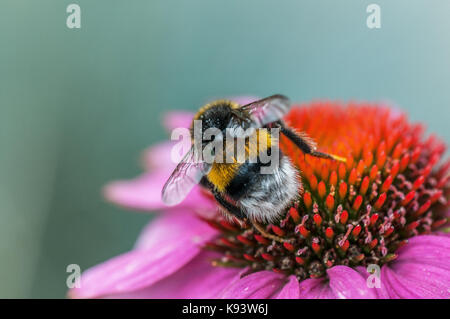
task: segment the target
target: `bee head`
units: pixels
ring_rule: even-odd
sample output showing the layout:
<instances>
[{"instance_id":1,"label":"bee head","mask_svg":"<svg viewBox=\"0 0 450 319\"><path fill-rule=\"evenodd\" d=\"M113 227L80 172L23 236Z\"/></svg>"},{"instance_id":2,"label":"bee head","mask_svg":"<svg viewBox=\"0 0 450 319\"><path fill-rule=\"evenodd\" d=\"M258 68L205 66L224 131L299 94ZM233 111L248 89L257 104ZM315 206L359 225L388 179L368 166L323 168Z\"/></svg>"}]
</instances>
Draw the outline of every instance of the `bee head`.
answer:
<instances>
[{"instance_id":1,"label":"bee head","mask_svg":"<svg viewBox=\"0 0 450 319\"><path fill-rule=\"evenodd\" d=\"M223 135L225 135L225 131L229 124L232 118L232 109L235 107L233 102L222 100L213 102L201 108L194 118L193 123L191 127L191 135L196 139L201 138L203 144L207 144L213 140L217 134L213 133L213 137L211 136L211 132L222 132ZM201 133L201 137L197 134Z\"/></svg>"}]
</instances>

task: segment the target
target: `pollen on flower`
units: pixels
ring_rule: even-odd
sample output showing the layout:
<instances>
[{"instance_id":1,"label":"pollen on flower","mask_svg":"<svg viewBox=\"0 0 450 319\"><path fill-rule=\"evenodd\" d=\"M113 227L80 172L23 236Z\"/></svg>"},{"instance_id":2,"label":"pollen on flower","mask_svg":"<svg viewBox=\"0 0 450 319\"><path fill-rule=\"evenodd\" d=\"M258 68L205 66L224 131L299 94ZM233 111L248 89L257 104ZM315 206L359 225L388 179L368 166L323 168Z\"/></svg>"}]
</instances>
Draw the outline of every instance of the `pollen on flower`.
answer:
<instances>
[{"instance_id":1,"label":"pollen on flower","mask_svg":"<svg viewBox=\"0 0 450 319\"><path fill-rule=\"evenodd\" d=\"M422 125L409 123L405 116L386 107L368 104L355 104L315 103L293 108L285 119L288 125L311 136L317 143L319 150L347 158L346 163L312 157L304 154L287 140L281 137L281 147L298 169L302 178L303 190L278 222L264 226L267 232L283 238L285 242L277 242L265 237L248 223L233 223L220 216L206 220L210 225L220 230L220 236L205 246L223 254L222 258L213 262L218 266L249 267L252 271L269 270L288 275L293 274L300 280L325 276L328 268L338 265L344 265L352 267L387 263L397 259L396 251L412 236L428 233L448 224L446 213L450 192L450 160L439 166L439 162L445 150L445 144L435 137L424 138Z\"/></svg>"}]
</instances>

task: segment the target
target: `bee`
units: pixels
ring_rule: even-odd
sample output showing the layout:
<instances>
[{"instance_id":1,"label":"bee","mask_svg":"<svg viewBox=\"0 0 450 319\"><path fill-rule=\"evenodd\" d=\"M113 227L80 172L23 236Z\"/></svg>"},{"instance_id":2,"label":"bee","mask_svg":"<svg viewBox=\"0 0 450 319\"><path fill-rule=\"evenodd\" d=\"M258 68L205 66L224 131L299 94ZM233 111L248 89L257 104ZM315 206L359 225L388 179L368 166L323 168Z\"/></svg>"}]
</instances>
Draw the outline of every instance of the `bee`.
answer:
<instances>
[{"instance_id":1,"label":"bee","mask_svg":"<svg viewBox=\"0 0 450 319\"><path fill-rule=\"evenodd\" d=\"M266 237L279 241L284 241L277 236L268 234L260 224L279 220L285 210L297 197L302 187L301 179L298 171L287 156L283 154L278 145L278 140L272 132L275 127L304 153L312 156L345 162L345 159L338 156L319 152L314 141L305 134L295 132L282 121L282 117L289 111L290 103L287 97L277 94L242 106L229 100L218 100L203 106L194 117L191 129L192 146L171 175L162 190L162 200L167 205L172 206L181 202L195 185L199 184L211 193L226 215L235 217L241 221L250 220L257 230ZM235 156L229 161L223 161L223 156L234 150L226 145L217 152L210 152L215 160L209 162L198 159L195 150L195 144L204 150L214 142L233 139L245 139L244 160L238 161ZM203 136L196 136L193 128L195 121L200 121L202 135L209 129L214 129L219 132L211 141ZM277 163L263 161L263 154L276 155ZM273 165L272 173L262 174L261 170Z\"/></svg>"}]
</instances>

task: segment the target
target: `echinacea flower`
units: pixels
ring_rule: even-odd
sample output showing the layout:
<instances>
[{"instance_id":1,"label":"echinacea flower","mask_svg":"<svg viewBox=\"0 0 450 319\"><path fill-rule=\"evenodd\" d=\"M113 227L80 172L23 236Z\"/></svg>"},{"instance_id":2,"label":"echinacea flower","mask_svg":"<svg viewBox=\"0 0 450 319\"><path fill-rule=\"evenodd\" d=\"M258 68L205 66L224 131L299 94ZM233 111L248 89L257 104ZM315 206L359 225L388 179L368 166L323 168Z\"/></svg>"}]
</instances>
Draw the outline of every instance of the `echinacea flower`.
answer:
<instances>
[{"instance_id":1,"label":"echinacea flower","mask_svg":"<svg viewBox=\"0 0 450 319\"><path fill-rule=\"evenodd\" d=\"M440 164L446 145L433 135L425 139L422 125L409 123L404 114L387 106L364 103L349 103L345 105L327 102L309 104L294 106L284 120L291 126L312 136L322 151L346 157L346 163L314 158L303 154L287 140L281 139L282 149L298 168L302 177L303 189L280 221L266 226L266 231L285 239L284 243L268 240L250 225L236 223L223 218L211 196L197 186L178 207L165 208L160 199L161 188L175 166L170 160L171 143L165 143L149 149L145 157L146 173L134 180L114 182L106 187L105 194L110 201L129 208L143 210L165 210L142 233L133 250L86 271L81 277L81 287L69 291L71 297L191 298L450 298L450 237L441 230L448 224L449 175L450 161ZM185 113L168 115L166 123L169 129L189 126L193 114ZM366 270L380 268L376 277ZM373 278L379 284L371 285Z\"/></svg>"}]
</instances>

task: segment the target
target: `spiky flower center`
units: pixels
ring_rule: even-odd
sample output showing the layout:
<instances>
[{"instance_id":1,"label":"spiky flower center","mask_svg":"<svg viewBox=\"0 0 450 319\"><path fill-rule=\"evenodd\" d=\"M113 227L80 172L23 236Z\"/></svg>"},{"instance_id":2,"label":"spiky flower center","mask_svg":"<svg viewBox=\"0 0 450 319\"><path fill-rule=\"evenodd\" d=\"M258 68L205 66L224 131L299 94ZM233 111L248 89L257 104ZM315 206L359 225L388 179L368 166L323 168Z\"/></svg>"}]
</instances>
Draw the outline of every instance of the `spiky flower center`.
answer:
<instances>
[{"instance_id":1,"label":"spiky flower center","mask_svg":"<svg viewBox=\"0 0 450 319\"><path fill-rule=\"evenodd\" d=\"M285 120L293 128L307 133L317 141L320 150L346 157L348 162L342 163L306 156L287 140L281 140L282 148L300 170L303 188L295 202L286 210L283 220L266 226L266 231L287 240L281 243L266 238L249 224L241 225L219 217L207 220L210 225L220 230L220 236L208 244L207 248L219 251L224 255L214 264L225 266L248 267L253 271L270 270L288 275L293 274L300 280L307 278L318 278L326 275L326 269L340 264L353 267L387 263L397 258L396 250L412 236L429 233L447 224L446 209L450 191L449 174L450 162L437 166L446 146L433 136L423 140L423 126L416 124L410 124L404 115L386 108L368 104L348 105L343 106L330 103L317 103L293 108Z\"/></svg>"}]
</instances>

